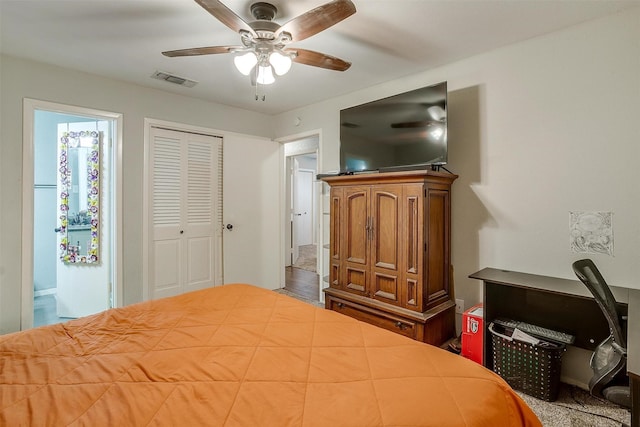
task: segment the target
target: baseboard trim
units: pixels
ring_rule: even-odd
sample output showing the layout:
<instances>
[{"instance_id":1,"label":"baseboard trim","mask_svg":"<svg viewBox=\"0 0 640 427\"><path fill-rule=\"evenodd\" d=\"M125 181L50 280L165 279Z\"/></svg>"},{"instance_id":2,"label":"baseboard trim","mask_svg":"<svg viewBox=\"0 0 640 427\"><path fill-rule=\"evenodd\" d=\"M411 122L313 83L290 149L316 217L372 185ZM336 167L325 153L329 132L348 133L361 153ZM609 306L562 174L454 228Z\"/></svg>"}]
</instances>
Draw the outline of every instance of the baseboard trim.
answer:
<instances>
[{"instance_id":1,"label":"baseboard trim","mask_svg":"<svg viewBox=\"0 0 640 427\"><path fill-rule=\"evenodd\" d=\"M57 292L57 288L48 288L50 289L46 289L35 291L34 293L34 297L49 295L55 295Z\"/></svg>"}]
</instances>

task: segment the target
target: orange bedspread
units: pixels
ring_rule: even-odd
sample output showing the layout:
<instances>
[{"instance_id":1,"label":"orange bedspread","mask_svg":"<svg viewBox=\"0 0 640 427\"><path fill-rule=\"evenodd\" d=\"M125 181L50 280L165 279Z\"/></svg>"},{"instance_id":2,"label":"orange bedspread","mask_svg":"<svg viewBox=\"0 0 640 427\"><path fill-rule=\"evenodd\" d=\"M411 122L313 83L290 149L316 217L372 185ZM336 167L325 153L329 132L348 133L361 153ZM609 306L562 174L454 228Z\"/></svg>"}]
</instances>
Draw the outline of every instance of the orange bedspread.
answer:
<instances>
[{"instance_id":1,"label":"orange bedspread","mask_svg":"<svg viewBox=\"0 0 640 427\"><path fill-rule=\"evenodd\" d=\"M500 377L470 361L445 351L271 291L244 284L233 284L112 310L62 324L0 336L0 424L12 426L30 425L145 426L149 425L206 426L484 426L540 426L537 417Z\"/></svg>"}]
</instances>

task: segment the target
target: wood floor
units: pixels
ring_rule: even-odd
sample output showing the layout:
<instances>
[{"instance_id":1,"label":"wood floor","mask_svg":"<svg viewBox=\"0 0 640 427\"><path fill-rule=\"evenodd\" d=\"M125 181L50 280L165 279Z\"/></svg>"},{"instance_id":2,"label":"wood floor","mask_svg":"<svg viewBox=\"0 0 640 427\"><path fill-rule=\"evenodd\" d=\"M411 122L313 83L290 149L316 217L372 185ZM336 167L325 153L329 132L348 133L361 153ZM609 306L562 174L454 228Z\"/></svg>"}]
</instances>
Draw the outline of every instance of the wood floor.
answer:
<instances>
[{"instance_id":1,"label":"wood floor","mask_svg":"<svg viewBox=\"0 0 640 427\"><path fill-rule=\"evenodd\" d=\"M313 272L293 267L285 267L285 289L302 297L316 301L319 301L319 275Z\"/></svg>"}]
</instances>

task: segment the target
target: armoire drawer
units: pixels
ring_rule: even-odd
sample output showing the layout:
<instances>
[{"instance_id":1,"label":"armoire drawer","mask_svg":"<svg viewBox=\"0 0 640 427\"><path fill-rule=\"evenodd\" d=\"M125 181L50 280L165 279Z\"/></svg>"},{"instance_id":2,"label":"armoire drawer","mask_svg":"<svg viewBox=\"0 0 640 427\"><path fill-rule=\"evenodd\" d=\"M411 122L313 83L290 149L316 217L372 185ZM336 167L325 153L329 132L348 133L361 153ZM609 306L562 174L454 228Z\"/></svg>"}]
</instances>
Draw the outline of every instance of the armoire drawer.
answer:
<instances>
[{"instance_id":1,"label":"armoire drawer","mask_svg":"<svg viewBox=\"0 0 640 427\"><path fill-rule=\"evenodd\" d=\"M326 300L326 308L346 315L365 322L397 333L413 339L417 339L417 327L416 323L410 320L400 317L372 308L360 305L352 302L334 298L327 295Z\"/></svg>"}]
</instances>

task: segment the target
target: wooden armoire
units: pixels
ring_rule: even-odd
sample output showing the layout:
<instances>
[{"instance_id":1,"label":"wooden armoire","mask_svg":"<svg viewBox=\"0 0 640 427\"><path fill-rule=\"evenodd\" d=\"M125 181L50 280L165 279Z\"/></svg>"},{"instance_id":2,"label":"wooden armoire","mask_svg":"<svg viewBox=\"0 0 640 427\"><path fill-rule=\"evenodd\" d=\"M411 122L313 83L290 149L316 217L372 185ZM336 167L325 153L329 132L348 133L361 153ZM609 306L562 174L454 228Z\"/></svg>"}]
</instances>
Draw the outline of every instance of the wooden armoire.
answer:
<instances>
[{"instance_id":1,"label":"wooden armoire","mask_svg":"<svg viewBox=\"0 0 640 427\"><path fill-rule=\"evenodd\" d=\"M325 289L325 307L426 343L440 345L455 335L455 304L450 276L451 186L457 175L431 170L408 171L332 176L322 178L330 187L329 287Z\"/></svg>"}]
</instances>

